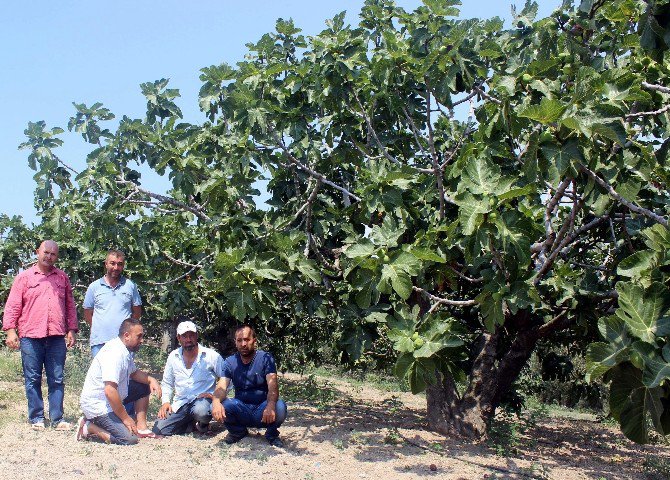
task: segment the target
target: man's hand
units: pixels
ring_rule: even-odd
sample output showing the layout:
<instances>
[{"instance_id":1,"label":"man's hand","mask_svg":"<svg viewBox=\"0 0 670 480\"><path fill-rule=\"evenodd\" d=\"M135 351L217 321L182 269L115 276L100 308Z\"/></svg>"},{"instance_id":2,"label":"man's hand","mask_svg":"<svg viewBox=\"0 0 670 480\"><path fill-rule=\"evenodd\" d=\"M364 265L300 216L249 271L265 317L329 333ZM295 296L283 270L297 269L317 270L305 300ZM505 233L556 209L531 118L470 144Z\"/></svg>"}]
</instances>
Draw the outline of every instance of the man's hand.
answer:
<instances>
[{"instance_id":1,"label":"man's hand","mask_svg":"<svg viewBox=\"0 0 670 480\"><path fill-rule=\"evenodd\" d=\"M19 348L19 338L17 334L15 329L9 329L8 331L7 329L6 343L7 347L14 350L18 350Z\"/></svg>"},{"instance_id":2,"label":"man's hand","mask_svg":"<svg viewBox=\"0 0 670 480\"><path fill-rule=\"evenodd\" d=\"M166 401L161 407L158 412L158 415L157 415L159 419L163 419L167 418L168 414L171 414L173 411L170 403Z\"/></svg>"},{"instance_id":3,"label":"man's hand","mask_svg":"<svg viewBox=\"0 0 670 480\"><path fill-rule=\"evenodd\" d=\"M226 416L225 412L225 408L223 406L222 402L214 397L212 403L211 409L212 417L216 421L221 423L225 421Z\"/></svg>"},{"instance_id":4,"label":"man's hand","mask_svg":"<svg viewBox=\"0 0 670 480\"><path fill-rule=\"evenodd\" d=\"M123 424L127 427L131 434L136 435L138 433L136 424L132 417L128 416L127 418L123 420Z\"/></svg>"},{"instance_id":5,"label":"man's hand","mask_svg":"<svg viewBox=\"0 0 670 480\"><path fill-rule=\"evenodd\" d=\"M76 340L76 333L71 330L67 332L66 337L66 348L70 348L74 347Z\"/></svg>"},{"instance_id":6,"label":"man's hand","mask_svg":"<svg viewBox=\"0 0 670 480\"><path fill-rule=\"evenodd\" d=\"M197 398L201 398L212 399L215 397L210 393L204 392L206 393L203 393L199 394Z\"/></svg>"},{"instance_id":7,"label":"man's hand","mask_svg":"<svg viewBox=\"0 0 670 480\"><path fill-rule=\"evenodd\" d=\"M261 422L267 425L274 423L274 422L276 418L276 411L275 404L268 403L266 407L263 412L262 418Z\"/></svg>"},{"instance_id":8,"label":"man's hand","mask_svg":"<svg viewBox=\"0 0 670 480\"><path fill-rule=\"evenodd\" d=\"M150 388L150 392L158 397L162 397L162 389L160 383L153 377L149 376L148 379L148 384Z\"/></svg>"}]
</instances>

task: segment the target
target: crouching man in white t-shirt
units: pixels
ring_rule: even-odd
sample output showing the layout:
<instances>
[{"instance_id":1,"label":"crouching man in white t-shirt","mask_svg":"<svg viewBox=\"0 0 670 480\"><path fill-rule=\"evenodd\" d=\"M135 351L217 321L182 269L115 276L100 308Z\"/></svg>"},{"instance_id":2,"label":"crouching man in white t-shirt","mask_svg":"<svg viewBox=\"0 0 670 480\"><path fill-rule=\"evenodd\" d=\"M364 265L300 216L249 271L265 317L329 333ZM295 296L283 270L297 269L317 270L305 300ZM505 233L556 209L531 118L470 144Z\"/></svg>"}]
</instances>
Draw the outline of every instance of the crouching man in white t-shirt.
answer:
<instances>
[{"instance_id":1,"label":"crouching man in white t-shirt","mask_svg":"<svg viewBox=\"0 0 670 480\"><path fill-rule=\"evenodd\" d=\"M137 351L143 342L144 332L139 320L128 318L121 323L118 337L106 343L95 357L87 373L80 399L80 405L84 415L78 422L77 440L82 440L94 435L105 442L122 445L132 445L138 443L138 438L156 437L147 426L147 412L150 392L161 397L161 387L158 381L144 372L136 368L132 353ZM127 414L123 404L135 401L136 421Z\"/></svg>"}]
</instances>

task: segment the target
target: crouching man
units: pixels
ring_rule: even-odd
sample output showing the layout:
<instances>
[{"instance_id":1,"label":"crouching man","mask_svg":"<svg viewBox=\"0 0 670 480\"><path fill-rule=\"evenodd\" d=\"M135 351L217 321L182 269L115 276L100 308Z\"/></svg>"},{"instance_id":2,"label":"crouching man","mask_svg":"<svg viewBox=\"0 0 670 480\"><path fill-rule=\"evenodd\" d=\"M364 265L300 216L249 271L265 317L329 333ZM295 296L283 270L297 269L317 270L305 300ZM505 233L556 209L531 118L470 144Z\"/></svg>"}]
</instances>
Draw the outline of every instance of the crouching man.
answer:
<instances>
[{"instance_id":1,"label":"crouching man","mask_svg":"<svg viewBox=\"0 0 670 480\"><path fill-rule=\"evenodd\" d=\"M130 318L123 321L119 329L119 336L105 344L93 360L87 374L80 398L80 405L84 415L78 422L77 440L82 440L94 435L106 443L125 445L132 445L138 443L138 438L156 437L147 426L147 411L150 393L161 396L161 387L157 380L146 373L136 368L132 353L137 352L143 342L144 332L139 320ZM124 407L128 402L135 402L136 420L129 416Z\"/></svg>"},{"instance_id":2,"label":"crouching man","mask_svg":"<svg viewBox=\"0 0 670 480\"><path fill-rule=\"evenodd\" d=\"M247 428L266 428L265 439L273 446L281 448L285 445L280 438L278 428L286 420L287 408L285 402L279 399L279 393L275 361L272 354L256 349L256 335L254 329L245 325L238 328L235 333L236 354L225 358L223 375L217 384L212 401L212 415L215 420L225 423L228 433L224 440L228 444L236 443L249 434ZM227 391L231 382L235 389L235 398L227 399Z\"/></svg>"},{"instance_id":3,"label":"crouching man","mask_svg":"<svg viewBox=\"0 0 670 480\"><path fill-rule=\"evenodd\" d=\"M213 395L217 379L223 377L224 360L219 353L198 343L197 327L193 322L185 321L177 325L177 339L181 347L172 351L168 356L161 384L162 388L162 405L158 413L159 420L154 424L153 433L160 435L171 435L187 433L193 429L202 433L207 432L212 416L211 408Z\"/></svg>"}]
</instances>

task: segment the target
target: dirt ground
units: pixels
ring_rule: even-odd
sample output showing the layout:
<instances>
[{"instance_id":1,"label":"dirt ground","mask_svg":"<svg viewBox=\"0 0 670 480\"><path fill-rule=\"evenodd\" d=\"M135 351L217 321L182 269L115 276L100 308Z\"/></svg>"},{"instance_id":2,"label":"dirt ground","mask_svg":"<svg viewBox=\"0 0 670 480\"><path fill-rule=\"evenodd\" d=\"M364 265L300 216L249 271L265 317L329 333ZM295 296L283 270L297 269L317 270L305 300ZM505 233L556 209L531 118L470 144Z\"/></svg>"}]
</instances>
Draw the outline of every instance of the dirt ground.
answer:
<instances>
[{"instance_id":1,"label":"dirt ground","mask_svg":"<svg viewBox=\"0 0 670 480\"><path fill-rule=\"evenodd\" d=\"M208 436L191 434L161 439L143 439L138 446L122 447L90 442L76 442L73 434L53 431L33 432L25 421L25 398L18 394L15 382L0 382L0 410L15 410L17 420L5 422L0 428L0 479L92 479L105 478L138 479L262 478L267 480L282 479L460 479L621 479L648 478L642 466L650 458L670 462L670 448L661 446L640 446L628 441L615 429L585 415L578 418L549 416L537 419L536 425L523 433L505 457L491 445L480 445L442 437L424 429L425 407L421 398L406 394L384 392L368 387L355 386L335 380L328 380L337 397L328 403L295 402L289 403L289 417L280 431L287 448L278 449L267 445L261 432L253 432L238 444L229 447L223 441L224 431ZM299 385L307 378L294 375L288 375L279 381ZM67 398L66 411L76 404L76 398ZM7 389L13 389L16 395L7 396Z\"/></svg>"}]
</instances>

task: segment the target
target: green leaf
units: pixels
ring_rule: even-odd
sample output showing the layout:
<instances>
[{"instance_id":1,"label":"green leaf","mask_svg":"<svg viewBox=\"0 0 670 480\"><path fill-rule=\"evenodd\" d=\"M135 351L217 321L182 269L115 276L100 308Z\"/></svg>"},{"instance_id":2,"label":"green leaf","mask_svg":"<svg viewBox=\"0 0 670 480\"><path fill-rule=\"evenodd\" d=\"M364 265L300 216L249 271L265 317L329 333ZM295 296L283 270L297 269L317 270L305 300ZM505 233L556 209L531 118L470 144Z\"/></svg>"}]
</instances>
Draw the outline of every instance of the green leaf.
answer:
<instances>
[{"instance_id":1,"label":"green leaf","mask_svg":"<svg viewBox=\"0 0 670 480\"><path fill-rule=\"evenodd\" d=\"M650 270L656 267L658 262L658 255L655 251L649 250L641 250L628 257L621 261L617 268L617 273L622 276L636 279L643 275L649 274Z\"/></svg>"},{"instance_id":2,"label":"green leaf","mask_svg":"<svg viewBox=\"0 0 670 480\"><path fill-rule=\"evenodd\" d=\"M472 235L479 227L483 222L483 214L489 212L490 208L488 202L477 199L471 195L464 195L461 200L458 201L459 205L459 221L462 227L464 235Z\"/></svg>"},{"instance_id":3,"label":"green leaf","mask_svg":"<svg viewBox=\"0 0 670 480\"><path fill-rule=\"evenodd\" d=\"M311 280L316 283L321 283L322 280L320 272L317 267L315 262L309 259L301 258L296 265L299 271L304 275Z\"/></svg>"},{"instance_id":4,"label":"green leaf","mask_svg":"<svg viewBox=\"0 0 670 480\"><path fill-rule=\"evenodd\" d=\"M464 182L464 188L473 194L478 195L501 195L507 192L514 182L513 178L501 176L499 167L487 159L479 157L476 157L468 162L466 166L463 178Z\"/></svg>"},{"instance_id":5,"label":"green leaf","mask_svg":"<svg viewBox=\"0 0 670 480\"><path fill-rule=\"evenodd\" d=\"M663 284L655 283L646 291L640 286L625 282L619 282L616 287L618 294L619 307L616 311L616 315L624 321L632 334L646 342L651 343L656 342L656 337L670 334L670 318L666 317L659 319L660 315L666 309L667 295L667 289Z\"/></svg>"},{"instance_id":6,"label":"green leaf","mask_svg":"<svg viewBox=\"0 0 670 480\"><path fill-rule=\"evenodd\" d=\"M428 261L439 263L446 263L446 260L433 251L428 249L423 248L411 247L409 251L412 255L418 259Z\"/></svg>"},{"instance_id":7,"label":"green leaf","mask_svg":"<svg viewBox=\"0 0 670 480\"><path fill-rule=\"evenodd\" d=\"M404 225L398 225L394 219L393 220L389 214L384 219L381 226L377 226L373 227L369 238L377 245L392 247L398 246L398 238L405 232L406 228Z\"/></svg>"},{"instance_id":8,"label":"green leaf","mask_svg":"<svg viewBox=\"0 0 670 480\"><path fill-rule=\"evenodd\" d=\"M566 110L568 106L558 100L545 97L541 101L539 105L531 105L520 110L518 114L521 117L525 117L543 124L551 124L558 121Z\"/></svg>"},{"instance_id":9,"label":"green leaf","mask_svg":"<svg viewBox=\"0 0 670 480\"><path fill-rule=\"evenodd\" d=\"M434 356L438 352L447 346L440 342L436 342L428 340L427 339L421 347L414 351L414 358L428 358Z\"/></svg>"},{"instance_id":10,"label":"green leaf","mask_svg":"<svg viewBox=\"0 0 670 480\"><path fill-rule=\"evenodd\" d=\"M382 269L382 275L378 285L380 285L389 283L395 292L405 301L411 295L412 289L412 284L410 276L403 270L389 264L385 264ZM383 289L378 286L381 292Z\"/></svg>"},{"instance_id":11,"label":"green leaf","mask_svg":"<svg viewBox=\"0 0 670 480\"><path fill-rule=\"evenodd\" d=\"M576 141L570 140L563 145L547 144L540 147L543 154L548 161L556 166L560 175L563 176L571 166L573 161L582 161L583 157Z\"/></svg>"},{"instance_id":12,"label":"green leaf","mask_svg":"<svg viewBox=\"0 0 670 480\"><path fill-rule=\"evenodd\" d=\"M345 256L349 258L368 257L372 255L376 251L376 247L370 241L366 239L362 239L357 243L348 245L344 252Z\"/></svg>"},{"instance_id":13,"label":"green leaf","mask_svg":"<svg viewBox=\"0 0 670 480\"><path fill-rule=\"evenodd\" d=\"M610 369L622 362L628 360L628 351L631 344L631 340L626 329L626 323L616 316L608 316L610 317L601 318L598 323L600 333L608 343L598 342L594 343L588 346L586 356L586 373L585 378L588 383L600 377Z\"/></svg>"}]
</instances>

